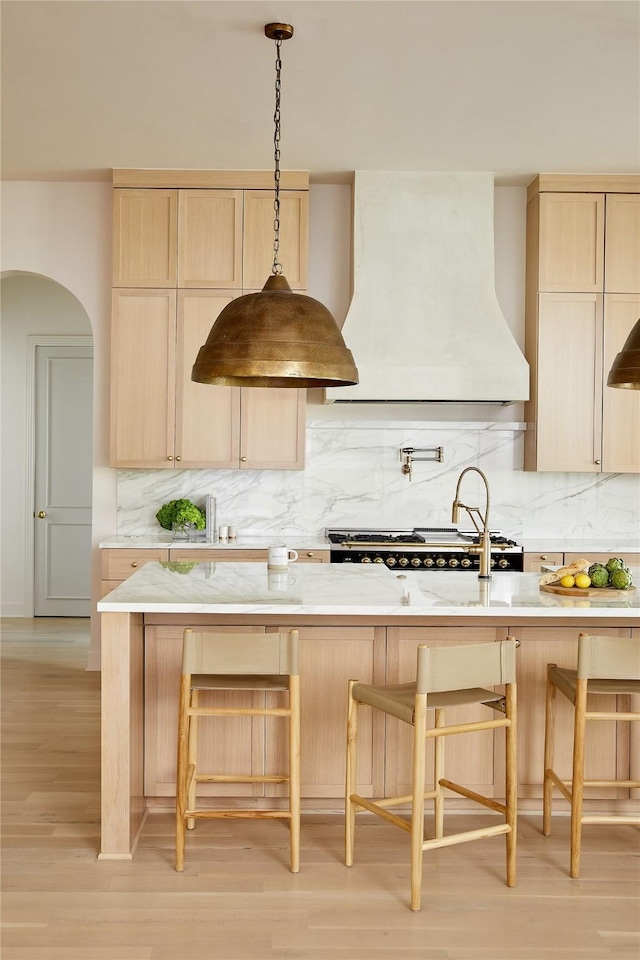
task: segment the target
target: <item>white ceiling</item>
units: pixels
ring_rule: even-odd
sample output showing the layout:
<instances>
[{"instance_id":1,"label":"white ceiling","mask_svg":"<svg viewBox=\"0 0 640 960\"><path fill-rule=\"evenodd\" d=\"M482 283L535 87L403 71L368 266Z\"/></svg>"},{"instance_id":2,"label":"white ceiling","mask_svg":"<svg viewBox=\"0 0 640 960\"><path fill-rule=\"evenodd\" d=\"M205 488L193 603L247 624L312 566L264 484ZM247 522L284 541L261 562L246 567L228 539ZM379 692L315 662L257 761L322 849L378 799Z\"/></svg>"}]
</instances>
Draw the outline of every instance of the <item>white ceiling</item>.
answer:
<instances>
[{"instance_id":1,"label":"white ceiling","mask_svg":"<svg viewBox=\"0 0 640 960\"><path fill-rule=\"evenodd\" d=\"M310 170L314 182L337 182L354 169L492 170L500 183L525 184L538 172L637 173L640 169L640 4L637 0L498 2L455 0L402 2L300 0L296 2L199 0L2 0L2 178L7 179L110 179L112 167L272 169L275 46L262 33L267 21L293 23L296 35L282 46L282 168Z\"/></svg>"}]
</instances>

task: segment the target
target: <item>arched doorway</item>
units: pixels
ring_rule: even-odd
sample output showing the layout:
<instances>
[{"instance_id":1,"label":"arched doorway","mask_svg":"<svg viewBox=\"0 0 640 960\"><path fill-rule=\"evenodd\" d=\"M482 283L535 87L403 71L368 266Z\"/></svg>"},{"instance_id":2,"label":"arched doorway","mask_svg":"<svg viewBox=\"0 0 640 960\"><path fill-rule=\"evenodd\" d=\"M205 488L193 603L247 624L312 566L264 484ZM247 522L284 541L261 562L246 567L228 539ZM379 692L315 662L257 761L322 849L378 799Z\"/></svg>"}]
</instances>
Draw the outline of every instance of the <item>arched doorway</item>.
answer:
<instances>
[{"instance_id":1,"label":"arched doorway","mask_svg":"<svg viewBox=\"0 0 640 960\"><path fill-rule=\"evenodd\" d=\"M55 281L35 274L17 273L2 277L2 478L3 500L2 571L2 613L6 616L90 616L92 427L92 333L89 318L76 297Z\"/></svg>"}]
</instances>

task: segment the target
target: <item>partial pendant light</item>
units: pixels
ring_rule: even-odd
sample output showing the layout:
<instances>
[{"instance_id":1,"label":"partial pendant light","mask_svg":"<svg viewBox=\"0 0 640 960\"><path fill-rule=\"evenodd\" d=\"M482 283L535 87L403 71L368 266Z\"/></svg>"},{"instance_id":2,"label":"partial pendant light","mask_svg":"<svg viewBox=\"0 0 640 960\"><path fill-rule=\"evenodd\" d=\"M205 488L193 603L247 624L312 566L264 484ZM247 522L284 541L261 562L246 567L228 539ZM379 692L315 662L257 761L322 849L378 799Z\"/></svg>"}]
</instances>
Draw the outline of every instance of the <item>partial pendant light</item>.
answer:
<instances>
[{"instance_id":1,"label":"partial pendant light","mask_svg":"<svg viewBox=\"0 0 640 960\"><path fill-rule=\"evenodd\" d=\"M272 274L267 280L262 291L237 298L222 310L199 352L192 370L192 381L233 386L284 387L298 388L355 385L358 381L358 373L352 356L330 311L318 301L310 297L292 292L278 259L280 218L280 137L281 43L293 35L293 27L287 24L271 23L265 26L265 35L276 43L276 55L274 161L274 256Z\"/></svg>"},{"instance_id":2,"label":"partial pendant light","mask_svg":"<svg viewBox=\"0 0 640 960\"><path fill-rule=\"evenodd\" d=\"M608 376L607 385L611 387L636 390L640 390L640 318L635 324L628 337L621 351L617 354Z\"/></svg>"}]
</instances>

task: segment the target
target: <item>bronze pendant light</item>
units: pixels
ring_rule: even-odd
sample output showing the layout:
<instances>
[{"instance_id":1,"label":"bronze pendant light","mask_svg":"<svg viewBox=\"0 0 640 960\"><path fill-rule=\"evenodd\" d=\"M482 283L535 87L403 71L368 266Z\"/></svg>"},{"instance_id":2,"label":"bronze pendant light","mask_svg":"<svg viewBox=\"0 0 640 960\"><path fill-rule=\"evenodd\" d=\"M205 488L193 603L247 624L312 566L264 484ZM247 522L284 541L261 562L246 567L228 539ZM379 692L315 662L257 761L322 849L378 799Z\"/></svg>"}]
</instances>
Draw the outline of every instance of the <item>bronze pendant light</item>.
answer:
<instances>
[{"instance_id":1,"label":"bronze pendant light","mask_svg":"<svg viewBox=\"0 0 640 960\"><path fill-rule=\"evenodd\" d=\"M329 310L313 298L292 292L278 260L279 247L280 207L279 191L280 173L280 50L282 42L293 35L293 27L287 24L272 23L265 26L265 35L276 43L276 58L274 160L274 256L272 272L260 293L248 294L234 300L221 311L197 357L192 372L192 381L232 386L287 387L295 388L354 385L359 381L353 358Z\"/></svg>"},{"instance_id":2,"label":"bronze pendant light","mask_svg":"<svg viewBox=\"0 0 640 960\"><path fill-rule=\"evenodd\" d=\"M634 325L621 351L617 354L608 376L607 385L611 387L640 390L640 318Z\"/></svg>"}]
</instances>

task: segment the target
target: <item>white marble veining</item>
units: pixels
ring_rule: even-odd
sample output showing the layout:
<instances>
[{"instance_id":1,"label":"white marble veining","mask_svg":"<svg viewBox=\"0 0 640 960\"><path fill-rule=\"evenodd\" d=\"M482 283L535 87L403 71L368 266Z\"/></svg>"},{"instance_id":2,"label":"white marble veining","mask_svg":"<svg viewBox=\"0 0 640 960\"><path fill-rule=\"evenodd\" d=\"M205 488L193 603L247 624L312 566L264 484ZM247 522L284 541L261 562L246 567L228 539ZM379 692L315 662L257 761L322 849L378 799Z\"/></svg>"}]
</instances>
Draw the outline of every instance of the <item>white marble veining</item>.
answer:
<instances>
[{"instance_id":1,"label":"white marble veining","mask_svg":"<svg viewBox=\"0 0 640 960\"><path fill-rule=\"evenodd\" d=\"M628 474L529 473L523 471L523 424L503 422L446 422L315 419L309 406L306 463L304 471L196 470L119 470L117 535L162 535L154 514L166 501L186 496L200 506L209 492L217 499L217 522L237 525L239 536L320 536L325 527L406 527L450 524L450 512L457 479L464 466L477 466L488 475L491 491L491 525L515 540L531 539L546 546L548 541L605 542L604 550L620 550L620 542L640 540L640 476ZM444 447L444 462L415 462L412 480L401 473L400 447ZM483 507L484 494L475 476L469 474L464 480L464 502Z\"/></svg>"},{"instance_id":2,"label":"white marble veining","mask_svg":"<svg viewBox=\"0 0 640 960\"><path fill-rule=\"evenodd\" d=\"M433 616L487 616L505 618L563 616L580 618L637 616L640 606L638 591L622 594L614 599L574 598L541 593L538 574L502 573L489 582L482 582L474 573L441 571L433 573L410 572L400 575L380 565L359 566L323 564L292 564L289 571L291 580L283 589L271 589L266 563L202 562L192 564L152 562L146 564L98 603L99 612L110 611L263 615L283 613L290 615L329 615L398 617ZM636 583L640 571L634 570Z\"/></svg>"}]
</instances>

